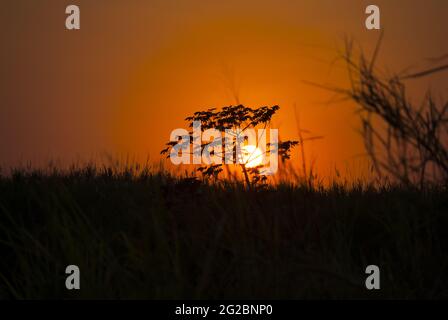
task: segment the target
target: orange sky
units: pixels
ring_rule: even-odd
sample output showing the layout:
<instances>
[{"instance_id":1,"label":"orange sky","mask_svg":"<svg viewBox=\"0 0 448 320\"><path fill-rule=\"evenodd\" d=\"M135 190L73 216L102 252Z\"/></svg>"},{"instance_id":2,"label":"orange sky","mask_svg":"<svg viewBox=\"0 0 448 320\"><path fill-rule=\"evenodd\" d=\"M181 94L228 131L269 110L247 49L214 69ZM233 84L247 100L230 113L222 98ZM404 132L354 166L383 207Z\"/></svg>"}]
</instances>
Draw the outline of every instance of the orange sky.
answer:
<instances>
[{"instance_id":1,"label":"orange sky","mask_svg":"<svg viewBox=\"0 0 448 320\"><path fill-rule=\"evenodd\" d=\"M318 171L326 175L336 166L342 171L348 166L355 175L363 161L361 140L356 131L358 123L351 104L326 104L331 94L307 85L302 80L341 85L346 85L345 71L338 65L330 66L345 35L353 37L369 52L378 38L378 31L367 31L364 26L364 9L371 1L343 0L271 0L188 1L122 0L68 1L54 0L8 0L3 2L0 14L0 32L2 44L0 55L0 90L2 99L0 107L0 165L8 166L29 161L40 163L53 159L66 162L94 157L105 152L113 155L126 154L158 160L160 151L173 129L186 126L183 119L194 111L236 103L229 88L232 81L238 85L240 102L249 106L280 105L281 109L275 124L283 138L297 139L293 105L300 111L302 127L325 137L307 146L307 153L316 160ZM385 35L379 63L390 70L400 71L409 66L448 52L446 20L448 16L448 1L396 0L392 1L374 1L381 9L382 25ZM65 31L65 6L76 3L81 8L81 31ZM411 92L417 96L429 85L433 91L447 93L447 77L437 76L429 83L411 83Z\"/></svg>"}]
</instances>

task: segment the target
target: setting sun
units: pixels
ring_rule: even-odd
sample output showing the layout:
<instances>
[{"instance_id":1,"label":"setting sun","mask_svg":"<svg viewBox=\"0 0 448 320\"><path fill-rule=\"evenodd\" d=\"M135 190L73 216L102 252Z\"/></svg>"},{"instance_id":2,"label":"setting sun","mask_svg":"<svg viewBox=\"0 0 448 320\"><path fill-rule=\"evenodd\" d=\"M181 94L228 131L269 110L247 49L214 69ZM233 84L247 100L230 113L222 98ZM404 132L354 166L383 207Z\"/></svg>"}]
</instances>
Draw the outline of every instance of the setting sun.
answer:
<instances>
[{"instance_id":1,"label":"setting sun","mask_svg":"<svg viewBox=\"0 0 448 320\"><path fill-rule=\"evenodd\" d=\"M246 145L242 147L242 154L243 162L247 168L253 168L262 165L263 161L263 155L262 150L254 145Z\"/></svg>"}]
</instances>

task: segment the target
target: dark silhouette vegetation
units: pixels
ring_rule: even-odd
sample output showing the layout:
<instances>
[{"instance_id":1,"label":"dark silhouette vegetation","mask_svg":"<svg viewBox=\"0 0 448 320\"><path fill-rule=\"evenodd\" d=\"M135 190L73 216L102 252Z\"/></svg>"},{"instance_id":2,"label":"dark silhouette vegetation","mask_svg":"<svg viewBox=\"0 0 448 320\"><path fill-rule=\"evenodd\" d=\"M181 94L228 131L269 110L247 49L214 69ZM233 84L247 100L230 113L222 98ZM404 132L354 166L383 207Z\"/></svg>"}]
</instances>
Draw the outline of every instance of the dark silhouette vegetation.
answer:
<instances>
[{"instance_id":1,"label":"dark silhouette vegetation","mask_svg":"<svg viewBox=\"0 0 448 320\"><path fill-rule=\"evenodd\" d=\"M66 172L17 170L10 176L0 178L0 299L46 298L120 298L124 299L277 298L291 299L306 298L448 298L448 276L446 269L448 262L448 199L446 188L436 187L420 190L402 186L384 185L380 188L362 183L332 185L324 187L284 183L250 190L241 182L204 183L191 177L173 177L166 173L130 167L120 170L88 166ZM381 267L381 291L365 290L365 266L375 264ZM70 264L78 265L81 271L81 290L68 291L65 287L65 267Z\"/></svg>"}]
</instances>

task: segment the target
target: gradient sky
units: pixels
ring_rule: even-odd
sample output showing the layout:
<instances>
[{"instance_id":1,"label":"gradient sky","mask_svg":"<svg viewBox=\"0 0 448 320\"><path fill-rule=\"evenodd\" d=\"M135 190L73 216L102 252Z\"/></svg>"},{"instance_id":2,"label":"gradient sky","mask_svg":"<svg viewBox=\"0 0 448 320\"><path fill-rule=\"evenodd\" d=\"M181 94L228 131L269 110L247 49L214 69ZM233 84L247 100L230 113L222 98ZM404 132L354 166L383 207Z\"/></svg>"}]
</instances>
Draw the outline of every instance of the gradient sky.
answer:
<instances>
[{"instance_id":1,"label":"gradient sky","mask_svg":"<svg viewBox=\"0 0 448 320\"><path fill-rule=\"evenodd\" d=\"M378 31L369 31L364 28L365 6L373 3L380 6L384 40L379 62L385 70L400 71L410 66L425 66L425 59L448 53L447 28L448 0L396 0L392 1L328 0L230 0L224 1L174 0L97 0L93 1L31 0L3 0L0 13L0 85L0 165L9 166L30 161L41 164L51 159L64 163L94 157L104 153L159 159L159 153L173 129L186 126L183 119L194 111L233 104L232 83L238 87L240 102L249 106L280 105L280 115L274 123L283 138L298 138L293 105L299 109L302 127L325 137L308 145L307 154L316 159L318 169L324 173L336 166L343 171L347 165L354 174L363 159L362 141L356 131L358 124L353 105L325 103L332 97L329 93L305 84L302 80L346 86L346 72L339 64L332 65L345 36L353 37L370 53L378 38ZM416 97L429 87L440 95L446 94L448 86L446 75L437 75L427 82L410 83L411 93ZM76 3L81 8L81 31L65 30L65 6Z\"/></svg>"}]
</instances>

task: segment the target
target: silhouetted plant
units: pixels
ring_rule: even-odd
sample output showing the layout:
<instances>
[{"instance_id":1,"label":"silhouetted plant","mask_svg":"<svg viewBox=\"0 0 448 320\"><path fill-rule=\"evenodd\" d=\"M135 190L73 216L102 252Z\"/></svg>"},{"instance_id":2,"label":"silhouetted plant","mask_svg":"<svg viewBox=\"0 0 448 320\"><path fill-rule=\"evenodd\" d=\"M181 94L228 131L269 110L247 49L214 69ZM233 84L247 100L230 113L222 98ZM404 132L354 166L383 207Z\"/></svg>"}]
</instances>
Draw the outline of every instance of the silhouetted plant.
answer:
<instances>
[{"instance_id":1,"label":"silhouetted plant","mask_svg":"<svg viewBox=\"0 0 448 320\"><path fill-rule=\"evenodd\" d=\"M262 129L265 135L272 118L279 109L279 106L252 108L242 105L228 106L218 110L214 108L203 111L196 112L191 116L184 119L189 122L189 128L193 129L193 122L198 121L201 123L201 132L211 129L215 129L221 132L230 132L234 134L234 139L224 139L214 140L210 142L196 142L193 136L193 130L189 132L189 136L186 140L189 145L190 155L197 151L201 154L206 149L217 146L224 150L219 154L215 154L214 151L210 151L210 155L220 157L221 163L216 164L202 165L196 170L206 177L217 177L224 170L226 154L230 153L233 159L238 159L237 150L240 143L240 148L245 144L244 131L250 129ZM247 166L248 162L253 160L249 156L248 160L237 163L240 167L248 188L254 185L265 182L268 178L260 173L261 166L251 167ZM266 144L266 149L265 156L271 152L277 152L279 157L283 160L290 159L290 150L298 144L298 141L279 141L277 145ZM170 156L169 150L176 145L179 141L171 141L166 144L167 148L161 151L161 154L167 154L168 159ZM201 150L195 150L196 145Z\"/></svg>"},{"instance_id":2,"label":"silhouetted plant","mask_svg":"<svg viewBox=\"0 0 448 320\"><path fill-rule=\"evenodd\" d=\"M375 65L381 42L380 38L372 58L367 58L361 50L357 55L353 49L353 42L347 40L345 51L342 56L347 68L351 87L347 89L336 87L322 86L356 103L362 124L361 130L366 150L373 163L373 167L380 176L386 174L405 184L423 186L428 183L448 183L448 148L447 144L448 126L448 101L437 103L429 91L425 96L421 105L415 106L407 96L405 80L418 78L448 69L448 65L441 65L417 73L401 75L381 76Z\"/></svg>"}]
</instances>

